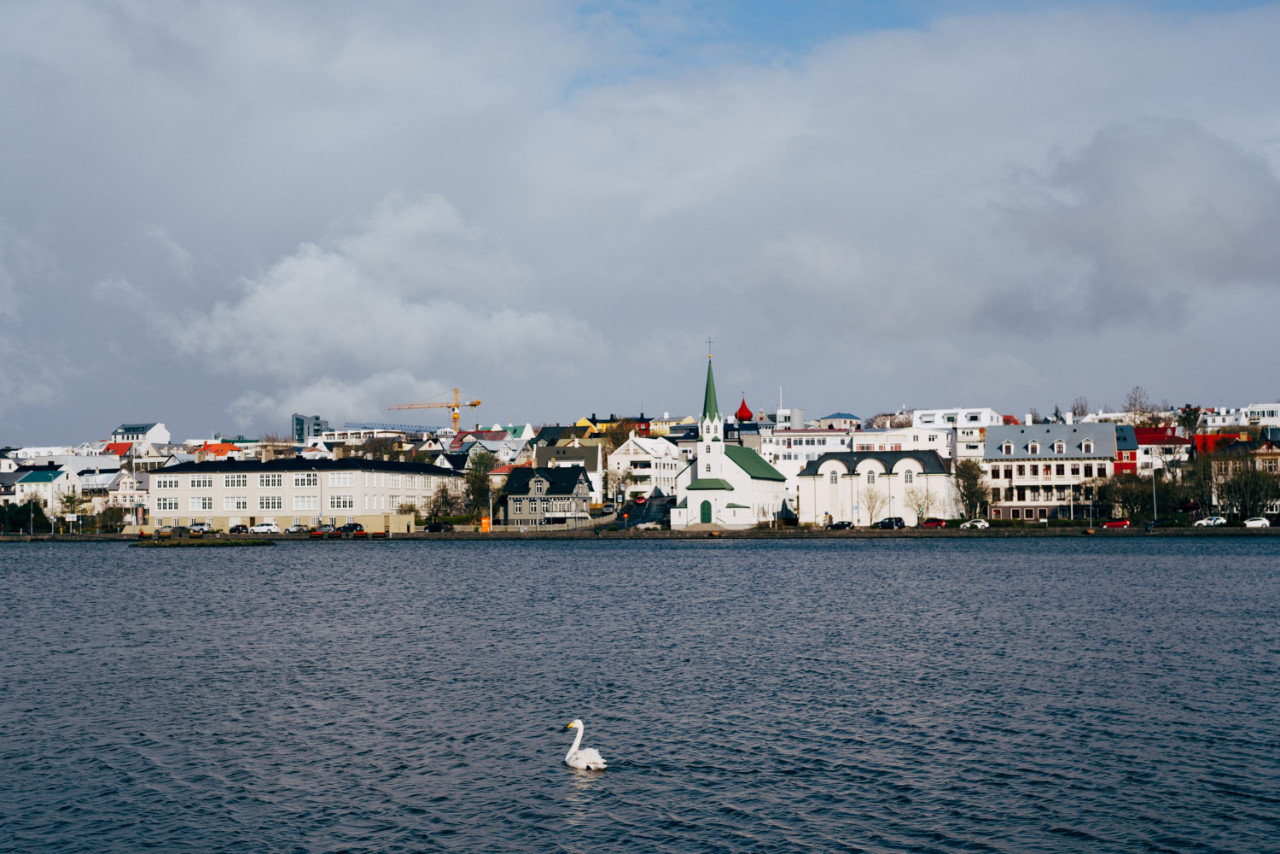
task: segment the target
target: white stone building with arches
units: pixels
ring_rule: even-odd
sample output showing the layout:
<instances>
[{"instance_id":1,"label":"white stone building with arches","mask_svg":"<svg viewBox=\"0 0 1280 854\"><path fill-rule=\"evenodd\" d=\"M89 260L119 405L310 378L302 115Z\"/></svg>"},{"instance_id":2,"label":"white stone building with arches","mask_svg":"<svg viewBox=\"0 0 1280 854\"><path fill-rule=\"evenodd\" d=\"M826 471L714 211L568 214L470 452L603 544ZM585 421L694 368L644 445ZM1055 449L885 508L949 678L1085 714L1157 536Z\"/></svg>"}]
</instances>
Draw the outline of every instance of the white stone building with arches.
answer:
<instances>
[{"instance_id":1,"label":"white stone building with arches","mask_svg":"<svg viewBox=\"0 0 1280 854\"><path fill-rule=\"evenodd\" d=\"M922 522L921 516L950 516L956 504L953 476L947 462L935 451L885 451L858 453L829 453L810 463L797 477L798 516L800 523L820 526L836 522L848 522L857 527L870 526L887 517L901 517L908 527Z\"/></svg>"}]
</instances>

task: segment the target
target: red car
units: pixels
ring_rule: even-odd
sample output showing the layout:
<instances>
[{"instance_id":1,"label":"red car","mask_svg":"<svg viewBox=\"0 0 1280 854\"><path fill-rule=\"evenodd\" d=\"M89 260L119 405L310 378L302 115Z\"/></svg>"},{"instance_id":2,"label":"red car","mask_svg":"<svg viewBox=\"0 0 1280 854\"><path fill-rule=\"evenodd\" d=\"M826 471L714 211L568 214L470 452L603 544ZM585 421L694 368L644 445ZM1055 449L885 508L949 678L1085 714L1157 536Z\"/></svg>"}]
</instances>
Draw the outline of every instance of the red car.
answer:
<instances>
[{"instance_id":1,"label":"red car","mask_svg":"<svg viewBox=\"0 0 1280 854\"><path fill-rule=\"evenodd\" d=\"M1123 519L1115 519L1109 520L1103 523L1104 528L1130 528L1130 521L1126 518Z\"/></svg>"},{"instance_id":2,"label":"red car","mask_svg":"<svg viewBox=\"0 0 1280 854\"><path fill-rule=\"evenodd\" d=\"M921 527L926 528L946 528L946 520L937 518L927 518L921 523Z\"/></svg>"}]
</instances>

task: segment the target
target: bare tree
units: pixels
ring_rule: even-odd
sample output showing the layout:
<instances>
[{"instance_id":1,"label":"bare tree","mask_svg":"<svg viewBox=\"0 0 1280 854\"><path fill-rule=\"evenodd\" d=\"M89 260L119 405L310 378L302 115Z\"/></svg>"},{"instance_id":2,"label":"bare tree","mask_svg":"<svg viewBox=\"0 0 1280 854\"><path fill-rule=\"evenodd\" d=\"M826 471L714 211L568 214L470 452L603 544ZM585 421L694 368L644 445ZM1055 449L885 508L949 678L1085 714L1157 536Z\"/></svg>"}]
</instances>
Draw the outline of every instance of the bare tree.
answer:
<instances>
[{"instance_id":1,"label":"bare tree","mask_svg":"<svg viewBox=\"0 0 1280 854\"><path fill-rule=\"evenodd\" d=\"M935 499L927 484L924 488L913 486L907 489L905 496L906 503L916 514L918 524L931 515L935 504Z\"/></svg>"},{"instance_id":2,"label":"bare tree","mask_svg":"<svg viewBox=\"0 0 1280 854\"><path fill-rule=\"evenodd\" d=\"M1089 405L1086 396L1078 396L1072 403L1070 410L1073 417L1078 419L1089 413Z\"/></svg>"},{"instance_id":3,"label":"bare tree","mask_svg":"<svg viewBox=\"0 0 1280 854\"><path fill-rule=\"evenodd\" d=\"M1152 409L1148 393L1140 386L1134 386L1125 398L1124 410L1128 415L1131 424L1137 425L1141 422L1145 421Z\"/></svg>"},{"instance_id":4,"label":"bare tree","mask_svg":"<svg viewBox=\"0 0 1280 854\"><path fill-rule=\"evenodd\" d=\"M887 499L883 492L871 485L866 485L861 489L860 502L867 512L869 523L874 525L877 521L881 510L885 507Z\"/></svg>"}]
</instances>

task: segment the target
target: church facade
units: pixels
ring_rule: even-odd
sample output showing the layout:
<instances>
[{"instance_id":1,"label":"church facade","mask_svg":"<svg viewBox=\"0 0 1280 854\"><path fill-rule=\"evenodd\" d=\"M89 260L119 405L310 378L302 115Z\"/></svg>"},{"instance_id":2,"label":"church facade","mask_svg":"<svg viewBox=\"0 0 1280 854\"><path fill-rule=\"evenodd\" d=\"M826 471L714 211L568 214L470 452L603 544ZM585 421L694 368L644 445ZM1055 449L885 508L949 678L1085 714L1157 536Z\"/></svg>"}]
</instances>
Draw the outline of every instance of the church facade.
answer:
<instances>
[{"instance_id":1,"label":"church facade","mask_svg":"<svg viewBox=\"0 0 1280 854\"><path fill-rule=\"evenodd\" d=\"M712 365L709 356L703 407L695 458L676 477L676 504L671 513L671 528L676 529L704 526L710 528L743 529L774 521L784 509L787 493L785 477L752 449L725 441L725 420L718 407Z\"/></svg>"}]
</instances>

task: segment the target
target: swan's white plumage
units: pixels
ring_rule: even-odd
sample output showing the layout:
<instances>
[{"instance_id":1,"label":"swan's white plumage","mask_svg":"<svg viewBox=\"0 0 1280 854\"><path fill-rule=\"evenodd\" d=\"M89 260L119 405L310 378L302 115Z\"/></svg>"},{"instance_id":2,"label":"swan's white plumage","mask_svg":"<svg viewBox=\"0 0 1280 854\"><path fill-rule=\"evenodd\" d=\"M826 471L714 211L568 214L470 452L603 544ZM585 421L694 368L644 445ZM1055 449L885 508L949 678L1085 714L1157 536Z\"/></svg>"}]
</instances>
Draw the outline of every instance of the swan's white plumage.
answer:
<instances>
[{"instance_id":1,"label":"swan's white plumage","mask_svg":"<svg viewBox=\"0 0 1280 854\"><path fill-rule=\"evenodd\" d=\"M566 764L573 768L581 770L605 770L607 766L601 754L594 748L580 748L584 732L583 725L581 719L576 719L567 724L566 729L576 729L577 733L574 741L564 760Z\"/></svg>"}]
</instances>

